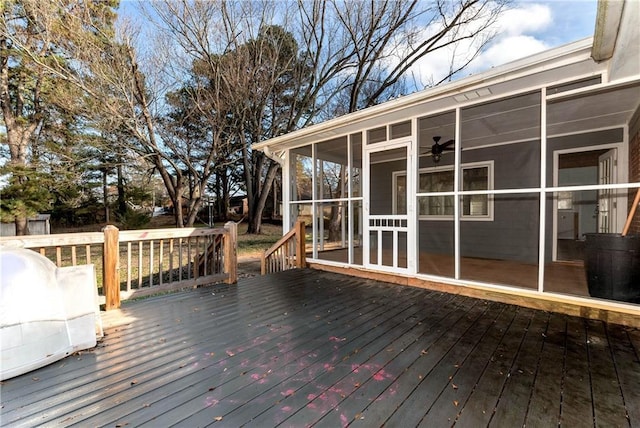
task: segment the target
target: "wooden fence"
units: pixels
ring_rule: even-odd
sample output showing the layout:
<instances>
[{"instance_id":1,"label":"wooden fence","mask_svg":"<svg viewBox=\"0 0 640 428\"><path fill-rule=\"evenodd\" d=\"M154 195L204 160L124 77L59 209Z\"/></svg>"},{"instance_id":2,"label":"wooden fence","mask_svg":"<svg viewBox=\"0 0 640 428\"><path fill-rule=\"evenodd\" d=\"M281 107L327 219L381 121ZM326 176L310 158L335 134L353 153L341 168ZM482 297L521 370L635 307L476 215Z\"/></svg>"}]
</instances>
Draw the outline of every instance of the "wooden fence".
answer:
<instances>
[{"instance_id":1,"label":"wooden fence","mask_svg":"<svg viewBox=\"0 0 640 428\"><path fill-rule=\"evenodd\" d=\"M299 220L292 229L270 248L263 253L261 261L261 274L273 273L296 268L301 268L306 267L306 262L305 223Z\"/></svg>"},{"instance_id":2,"label":"wooden fence","mask_svg":"<svg viewBox=\"0 0 640 428\"><path fill-rule=\"evenodd\" d=\"M114 226L106 226L102 232L80 233L11 237L0 237L0 245L7 247L16 247L33 249L53 261L58 267L82 264L95 264L98 282L98 291L107 310L119 308L121 299L138 297L221 281L237 283L237 224L229 221L223 228L152 229L129 231L120 231Z\"/></svg>"}]
</instances>

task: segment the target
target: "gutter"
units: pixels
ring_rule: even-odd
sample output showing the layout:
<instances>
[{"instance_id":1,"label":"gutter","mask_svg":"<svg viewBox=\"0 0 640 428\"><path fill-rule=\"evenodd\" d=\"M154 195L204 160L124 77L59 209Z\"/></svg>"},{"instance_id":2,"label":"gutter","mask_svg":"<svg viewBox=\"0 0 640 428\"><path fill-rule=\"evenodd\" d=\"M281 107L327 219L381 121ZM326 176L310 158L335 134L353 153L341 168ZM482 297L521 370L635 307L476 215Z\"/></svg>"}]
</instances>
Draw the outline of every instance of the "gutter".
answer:
<instances>
[{"instance_id":1,"label":"gutter","mask_svg":"<svg viewBox=\"0 0 640 428\"><path fill-rule=\"evenodd\" d=\"M619 33L623 12L625 5L625 0L600 0L598 3L592 51L591 56L596 62L601 62L612 58L615 50L616 43Z\"/></svg>"}]
</instances>

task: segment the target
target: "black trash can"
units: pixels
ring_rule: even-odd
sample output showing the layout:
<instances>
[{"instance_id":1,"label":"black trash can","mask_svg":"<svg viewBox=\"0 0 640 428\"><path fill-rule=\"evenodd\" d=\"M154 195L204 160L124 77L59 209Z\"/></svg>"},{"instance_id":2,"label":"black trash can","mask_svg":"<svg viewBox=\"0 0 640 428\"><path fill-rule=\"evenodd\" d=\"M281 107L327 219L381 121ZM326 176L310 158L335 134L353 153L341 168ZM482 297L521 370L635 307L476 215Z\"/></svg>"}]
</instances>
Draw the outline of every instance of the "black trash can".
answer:
<instances>
[{"instance_id":1,"label":"black trash can","mask_svg":"<svg viewBox=\"0 0 640 428\"><path fill-rule=\"evenodd\" d=\"M596 234L586 234L585 255L585 264L589 294L594 297L630 302L640 302L640 235L628 235L623 237L621 234L600 233Z\"/></svg>"}]
</instances>

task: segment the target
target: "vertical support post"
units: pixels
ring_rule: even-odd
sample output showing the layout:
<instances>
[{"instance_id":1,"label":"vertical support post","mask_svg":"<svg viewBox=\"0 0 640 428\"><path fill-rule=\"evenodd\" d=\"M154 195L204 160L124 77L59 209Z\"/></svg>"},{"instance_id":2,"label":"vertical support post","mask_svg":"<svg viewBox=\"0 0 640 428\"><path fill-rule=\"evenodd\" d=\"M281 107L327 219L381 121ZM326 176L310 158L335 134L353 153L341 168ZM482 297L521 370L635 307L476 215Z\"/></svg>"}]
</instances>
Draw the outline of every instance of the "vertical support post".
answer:
<instances>
[{"instance_id":1,"label":"vertical support post","mask_svg":"<svg viewBox=\"0 0 640 428\"><path fill-rule=\"evenodd\" d=\"M306 253L305 230L305 222L300 220L296 222L296 229L297 245L296 252L298 256L297 259L297 268L306 268Z\"/></svg>"},{"instance_id":2,"label":"vertical support post","mask_svg":"<svg viewBox=\"0 0 640 428\"><path fill-rule=\"evenodd\" d=\"M232 221L228 221L224 227L228 232L224 238L224 271L229 275L225 283L232 284L237 283L237 224Z\"/></svg>"},{"instance_id":3,"label":"vertical support post","mask_svg":"<svg viewBox=\"0 0 640 428\"><path fill-rule=\"evenodd\" d=\"M120 292L118 272L119 250L119 232L118 228L112 225L107 225L103 230L104 235L103 254L103 288L106 301L105 310L118 309L120 306Z\"/></svg>"}]
</instances>

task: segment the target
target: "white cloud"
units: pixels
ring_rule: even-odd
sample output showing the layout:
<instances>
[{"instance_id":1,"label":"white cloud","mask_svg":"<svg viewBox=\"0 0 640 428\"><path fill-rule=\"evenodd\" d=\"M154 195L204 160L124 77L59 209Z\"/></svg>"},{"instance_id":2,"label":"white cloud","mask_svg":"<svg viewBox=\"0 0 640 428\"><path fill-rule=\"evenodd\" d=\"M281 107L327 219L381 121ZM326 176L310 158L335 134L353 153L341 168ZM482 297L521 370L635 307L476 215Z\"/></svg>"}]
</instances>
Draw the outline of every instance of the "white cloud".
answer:
<instances>
[{"instance_id":1,"label":"white cloud","mask_svg":"<svg viewBox=\"0 0 640 428\"><path fill-rule=\"evenodd\" d=\"M549 47L545 42L532 36L522 35L516 35L498 39L483 53L480 56L474 64L474 68L480 70L504 64L548 49Z\"/></svg>"},{"instance_id":2,"label":"white cloud","mask_svg":"<svg viewBox=\"0 0 640 428\"><path fill-rule=\"evenodd\" d=\"M503 34L516 36L533 32L543 31L550 27L553 22L551 8L547 5L538 4L532 3L525 3L516 8L510 9L504 12L500 18L498 23L499 31Z\"/></svg>"},{"instance_id":3,"label":"white cloud","mask_svg":"<svg viewBox=\"0 0 640 428\"><path fill-rule=\"evenodd\" d=\"M489 46L465 69L461 72L461 76L478 73L493 67L546 50L552 46L544 40L546 36L553 32L556 18L551 4L533 3L516 3L515 7L504 12L492 29L496 36ZM427 84L439 81L448 73L450 63L454 55L458 59L454 62L459 65L464 63L477 48L478 40L459 42L455 49L448 49L432 53L420 60L412 70L418 84ZM427 27L424 32L431 32Z\"/></svg>"}]
</instances>

